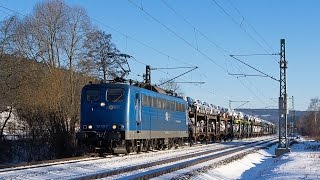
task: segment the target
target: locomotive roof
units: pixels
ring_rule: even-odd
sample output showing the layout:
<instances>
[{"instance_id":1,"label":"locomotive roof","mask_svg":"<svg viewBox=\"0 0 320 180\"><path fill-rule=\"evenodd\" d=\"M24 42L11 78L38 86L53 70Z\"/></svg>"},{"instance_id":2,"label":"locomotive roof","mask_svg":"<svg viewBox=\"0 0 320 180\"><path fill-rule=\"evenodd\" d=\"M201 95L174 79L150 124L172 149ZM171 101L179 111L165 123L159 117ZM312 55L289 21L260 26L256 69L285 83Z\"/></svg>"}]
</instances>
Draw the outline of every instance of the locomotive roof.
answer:
<instances>
[{"instance_id":1,"label":"locomotive roof","mask_svg":"<svg viewBox=\"0 0 320 180\"><path fill-rule=\"evenodd\" d=\"M128 88L133 88L140 89L146 92L159 94L160 95L164 96L171 97L183 100L182 97L177 96L173 96L167 93L162 89L156 86L152 86L153 90L146 89L146 88L133 85L131 85L123 83L100 83L94 84L96 83L91 83L84 86L83 89L94 88L106 88L111 87Z\"/></svg>"}]
</instances>

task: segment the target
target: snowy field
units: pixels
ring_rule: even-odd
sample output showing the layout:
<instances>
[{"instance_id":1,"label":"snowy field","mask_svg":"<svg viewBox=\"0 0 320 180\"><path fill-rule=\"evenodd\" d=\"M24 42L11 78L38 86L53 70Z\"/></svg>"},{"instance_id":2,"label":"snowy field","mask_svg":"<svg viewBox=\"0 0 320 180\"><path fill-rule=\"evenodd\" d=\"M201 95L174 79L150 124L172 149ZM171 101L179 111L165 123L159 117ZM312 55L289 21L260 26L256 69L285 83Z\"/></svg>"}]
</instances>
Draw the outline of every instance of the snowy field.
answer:
<instances>
[{"instance_id":1,"label":"snowy field","mask_svg":"<svg viewBox=\"0 0 320 180\"><path fill-rule=\"evenodd\" d=\"M201 179L279 179L320 179L320 142L301 140L298 143L291 146L291 152L275 159L274 155L275 149L278 145L274 145L267 149L258 150L246 155L241 156L242 158L223 165L219 162L225 160L229 157L224 157L180 170L172 173L160 176L153 179L192 179L196 180ZM155 152L129 155L110 158L104 158L97 160L71 164L67 165L59 165L47 167L38 170L34 169L28 169L16 172L0 172L0 180L3 179L73 179L90 172L95 172L104 171L118 167L124 167L138 163L142 163L146 161L158 160L164 158L177 156L195 151L201 151L210 148L217 148L223 146L228 146L229 142L224 144L214 144L202 146ZM120 176L112 176L104 179L122 178Z\"/></svg>"},{"instance_id":2,"label":"snowy field","mask_svg":"<svg viewBox=\"0 0 320 180\"><path fill-rule=\"evenodd\" d=\"M301 140L298 143L291 146L291 152L280 157L274 159L274 152L277 145L272 146L268 149L260 150L255 153L250 154L245 156L241 159L219 167L202 172L194 172L190 179L198 180L201 179L259 179L277 179L281 180L288 179L320 179L320 142Z\"/></svg>"}]
</instances>

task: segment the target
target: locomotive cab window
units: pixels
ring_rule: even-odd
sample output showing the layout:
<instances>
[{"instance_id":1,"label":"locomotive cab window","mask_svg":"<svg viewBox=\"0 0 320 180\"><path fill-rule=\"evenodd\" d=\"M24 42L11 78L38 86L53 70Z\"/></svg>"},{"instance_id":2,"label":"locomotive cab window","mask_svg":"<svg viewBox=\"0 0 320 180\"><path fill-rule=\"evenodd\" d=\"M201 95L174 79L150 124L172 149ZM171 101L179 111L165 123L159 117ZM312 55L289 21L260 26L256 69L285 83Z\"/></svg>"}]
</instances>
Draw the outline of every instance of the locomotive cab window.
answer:
<instances>
[{"instance_id":1,"label":"locomotive cab window","mask_svg":"<svg viewBox=\"0 0 320 180\"><path fill-rule=\"evenodd\" d=\"M124 97L123 98L124 93L124 89L108 89L106 93L107 101L112 102L118 102L122 101Z\"/></svg>"},{"instance_id":2,"label":"locomotive cab window","mask_svg":"<svg viewBox=\"0 0 320 180\"><path fill-rule=\"evenodd\" d=\"M86 93L86 97L87 101L92 101L90 102L94 101L98 101L100 98L100 94L98 93L101 93L97 90L88 90Z\"/></svg>"},{"instance_id":3,"label":"locomotive cab window","mask_svg":"<svg viewBox=\"0 0 320 180\"><path fill-rule=\"evenodd\" d=\"M149 106L149 100L148 96L144 95L142 95L142 106Z\"/></svg>"}]
</instances>

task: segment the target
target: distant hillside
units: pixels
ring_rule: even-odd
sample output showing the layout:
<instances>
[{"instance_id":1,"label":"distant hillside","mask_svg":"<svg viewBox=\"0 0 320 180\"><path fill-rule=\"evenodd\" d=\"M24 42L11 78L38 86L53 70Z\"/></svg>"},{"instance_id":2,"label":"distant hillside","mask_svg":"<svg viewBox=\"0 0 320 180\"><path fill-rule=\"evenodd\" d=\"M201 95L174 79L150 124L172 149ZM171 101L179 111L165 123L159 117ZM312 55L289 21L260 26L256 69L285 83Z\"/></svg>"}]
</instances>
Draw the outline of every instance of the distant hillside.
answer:
<instances>
[{"instance_id":1,"label":"distant hillside","mask_svg":"<svg viewBox=\"0 0 320 180\"><path fill-rule=\"evenodd\" d=\"M260 117L260 118L274 123L278 123L279 119L279 116L278 109L238 109L238 111L240 111L246 114L252 115ZM304 115L308 113L308 111L296 111L296 117L295 119L297 120ZM288 120L290 120L291 116L289 113Z\"/></svg>"}]
</instances>

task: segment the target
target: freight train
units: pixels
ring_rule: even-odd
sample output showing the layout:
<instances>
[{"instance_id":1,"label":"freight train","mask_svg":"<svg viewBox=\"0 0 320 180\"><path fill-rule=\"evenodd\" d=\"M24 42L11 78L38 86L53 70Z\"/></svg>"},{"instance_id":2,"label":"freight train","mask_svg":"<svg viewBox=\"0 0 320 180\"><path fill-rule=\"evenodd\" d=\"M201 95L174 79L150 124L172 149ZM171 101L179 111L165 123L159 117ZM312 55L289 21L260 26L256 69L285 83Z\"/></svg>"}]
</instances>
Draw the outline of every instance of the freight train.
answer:
<instances>
[{"instance_id":1,"label":"freight train","mask_svg":"<svg viewBox=\"0 0 320 180\"><path fill-rule=\"evenodd\" d=\"M162 150L162 149L180 146L187 142L191 145L197 142L205 143L238 138L244 138L273 134L275 133L275 125L271 123L252 116L244 115L226 109L200 102L189 97L184 98L168 94L167 92L160 88L155 86L148 86L139 84L111 83L105 83L93 84L91 83L83 87L81 95L80 130L77 134L78 143L99 151L98 152L107 152L116 154L145 151L156 149Z\"/></svg>"}]
</instances>

